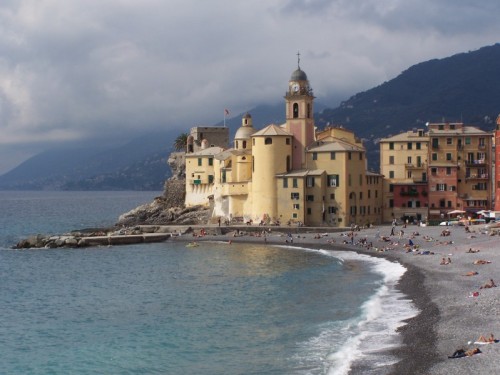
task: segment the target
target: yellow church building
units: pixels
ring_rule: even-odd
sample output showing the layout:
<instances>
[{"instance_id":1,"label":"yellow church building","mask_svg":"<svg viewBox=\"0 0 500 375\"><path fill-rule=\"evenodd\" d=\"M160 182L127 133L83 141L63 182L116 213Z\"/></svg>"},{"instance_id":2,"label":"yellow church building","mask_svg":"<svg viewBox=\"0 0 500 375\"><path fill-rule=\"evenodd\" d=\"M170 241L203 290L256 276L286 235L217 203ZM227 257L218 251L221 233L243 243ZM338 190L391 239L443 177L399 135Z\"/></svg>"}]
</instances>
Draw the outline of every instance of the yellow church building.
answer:
<instances>
[{"instance_id":1,"label":"yellow church building","mask_svg":"<svg viewBox=\"0 0 500 375\"><path fill-rule=\"evenodd\" d=\"M192 147L192 137L188 139L186 158L186 206L205 205L213 208L212 216L226 220L271 224L296 224L310 226L341 226L379 224L382 218L382 175L368 172L364 145L350 130L335 126L317 132L313 116L314 95L305 72L298 67L291 75L285 97L286 123L279 125L271 124L259 130L254 129L251 114L243 115L241 127L235 132L233 148L227 148L222 144L211 143L203 138L198 149Z\"/></svg>"}]
</instances>

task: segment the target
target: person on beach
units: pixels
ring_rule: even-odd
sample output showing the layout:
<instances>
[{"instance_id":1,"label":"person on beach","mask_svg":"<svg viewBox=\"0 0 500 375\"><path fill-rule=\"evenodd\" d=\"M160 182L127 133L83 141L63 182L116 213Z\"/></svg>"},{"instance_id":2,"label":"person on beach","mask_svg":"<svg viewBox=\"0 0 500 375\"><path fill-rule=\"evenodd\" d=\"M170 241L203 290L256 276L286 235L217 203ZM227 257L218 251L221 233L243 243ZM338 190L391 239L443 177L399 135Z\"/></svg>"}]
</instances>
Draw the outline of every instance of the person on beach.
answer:
<instances>
[{"instance_id":1,"label":"person on beach","mask_svg":"<svg viewBox=\"0 0 500 375\"><path fill-rule=\"evenodd\" d=\"M495 339L493 334L489 334L491 335L487 338L485 336L481 335L476 341L476 342L489 343L494 343L498 341Z\"/></svg>"},{"instance_id":2,"label":"person on beach","mask_svg":"<svg viewBox=\"0 0 500 375\"><path fill-rule=\"evenodd\" d=\"M450 356L447 358L460 358L473 356L473 355L481 353L481 351L479 348L476 348L465 351L464 349L459 349L457 350Z\"/></svg>"},{"instance_id":3,"label":"person on beach","mask_svg":"<svg viewBox=\"0 0 500 375\"><path fill-rule=\"evenodd\" d=\"M485 289L490 288L497 287L497 286L493 280L494 279L490 279L490 281L486 283L482 286L481 285L480 289Z\"/></svg>"},{"instance_id":4,"label":"person on beach","mask_svg":"<svg viewBox=\"0 0 500 375\"><path fill-rule=\"evenodd\" d=\"M481 250L478 249L474 249L474 251L472 248L468 248L470 249L466 252L469 253L477 253Z\"/></svg>"},{"instance_id":5,"label":"person on beach","mask_svg":"<svg viewBox=\"0 0 500 375\"><path fill-rule=\"evenodd\" d=\"M468 272L463 276L471 276L478 275L478 272L474 271L470 271Z\"/></svg>"},{"instance_id":6,"label":"person on beach","mask_svg":"<svg viewBox=\"0 0 500 375\"><path fill-rule=\"evenodd\" d=\"M479 260L474 261L475 266L476 265L479 265L490 264L491 262L492 261L482 260L481 259Z\"/></svg>"}]
</instances>

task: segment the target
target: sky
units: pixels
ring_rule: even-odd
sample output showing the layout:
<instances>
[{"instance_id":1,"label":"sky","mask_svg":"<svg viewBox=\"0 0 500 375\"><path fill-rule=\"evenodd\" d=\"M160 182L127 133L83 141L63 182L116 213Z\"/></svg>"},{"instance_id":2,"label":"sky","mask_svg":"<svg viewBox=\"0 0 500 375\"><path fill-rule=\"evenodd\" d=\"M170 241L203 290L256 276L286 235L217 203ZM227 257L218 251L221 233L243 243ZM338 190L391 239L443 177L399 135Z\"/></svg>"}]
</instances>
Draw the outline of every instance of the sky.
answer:
<instances>
[{"instance_id":1,"label":"sky","mask_svg":"<svg viewBox=\"0 0 500 375\"><path fill-rule=\"evenodd\" d=\"M151 0L2 0L0 4L0 174L5 173L33 154L64 144L96 140L121 141L160 129L178 129L183 132L193 126L215 124L223 119L225 108L233 116L264 103L276 104L282 100L291 74L297 67L297 52L300 51L300 66L307 74L317 100L331 107L336 107L340 100L388 81L416 63L474 50L500 42L500 1L494 0Z\"/></svg>"}]
</instances>

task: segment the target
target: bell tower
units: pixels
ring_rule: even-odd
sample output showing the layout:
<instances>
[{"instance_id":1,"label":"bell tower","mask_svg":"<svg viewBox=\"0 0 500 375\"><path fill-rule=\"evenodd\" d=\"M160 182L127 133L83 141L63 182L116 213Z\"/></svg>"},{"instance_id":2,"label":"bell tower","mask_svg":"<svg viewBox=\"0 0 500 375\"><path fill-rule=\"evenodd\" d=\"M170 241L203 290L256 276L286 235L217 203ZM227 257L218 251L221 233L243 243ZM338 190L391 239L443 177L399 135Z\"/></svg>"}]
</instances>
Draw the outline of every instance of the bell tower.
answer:
<instances>
[{"instance_id":1,"label":"bell tower","mask_svg":"<svg viewBox=\"0 0 500 375\"><path fill-rule=\"evenodd\" d=\"M285 96L286 106L286 130L293 135L293 145L292 170L302 169L306 167L306 149L314 140L314 129L313 108L314 96L306 74L300 67L300 53L297 53L298 59L298 67L292 74L288 85L288 89Z\"/></svg>"}]
</instances>

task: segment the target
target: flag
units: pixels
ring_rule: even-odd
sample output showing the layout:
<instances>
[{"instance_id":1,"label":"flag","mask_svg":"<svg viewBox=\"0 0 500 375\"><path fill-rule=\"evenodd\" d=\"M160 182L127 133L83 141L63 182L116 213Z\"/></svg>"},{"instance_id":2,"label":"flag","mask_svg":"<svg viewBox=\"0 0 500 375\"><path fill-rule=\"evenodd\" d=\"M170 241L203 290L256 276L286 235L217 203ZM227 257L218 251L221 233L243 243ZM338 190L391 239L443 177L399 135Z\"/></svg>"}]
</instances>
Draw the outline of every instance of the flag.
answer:
<instances>
[{"instance_id":1,"label":"flag","mask_svg":"<svg viewBox=\"0 0 500 375\"><path fill-rule=\"evenodd\" d=\"M228 116L229 115L229 111L230 110L226 109L224 111L225 116Z\"/></svg>"}]
</instances>

